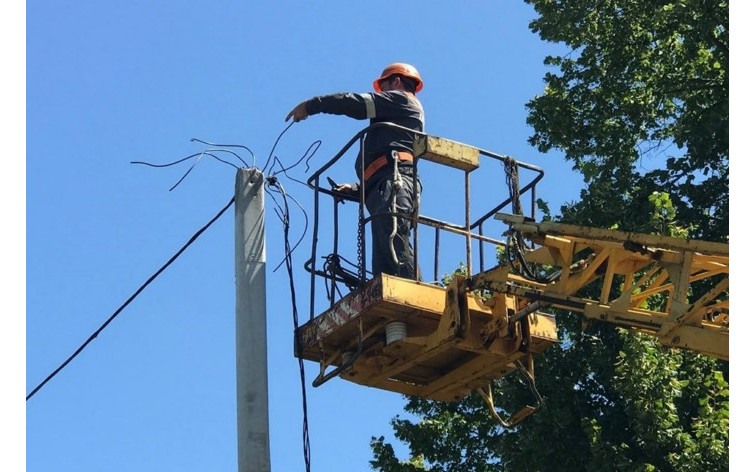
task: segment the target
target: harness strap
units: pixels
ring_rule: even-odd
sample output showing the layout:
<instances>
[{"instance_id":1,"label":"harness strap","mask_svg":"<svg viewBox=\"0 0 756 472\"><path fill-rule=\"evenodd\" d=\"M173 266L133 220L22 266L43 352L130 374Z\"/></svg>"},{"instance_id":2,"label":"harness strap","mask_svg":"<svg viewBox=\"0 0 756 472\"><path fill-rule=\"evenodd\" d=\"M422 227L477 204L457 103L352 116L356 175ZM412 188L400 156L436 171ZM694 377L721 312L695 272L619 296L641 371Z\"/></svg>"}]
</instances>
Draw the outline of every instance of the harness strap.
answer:
<instances>
[{"instance_id":1,"label":"harness strap","mask_svg":"<svg viewBox=\"0 0 756 472\"><path fill-rule=\"evenodd\" d=\"M377 171L389 163L386 154L378 158L372 162L365 168L364 177L364 182L367 183L370 179ZM398 159L404 161L413 162L414 160L412 153L400 151L395 152Z\"/></svg>"}]
</instances>

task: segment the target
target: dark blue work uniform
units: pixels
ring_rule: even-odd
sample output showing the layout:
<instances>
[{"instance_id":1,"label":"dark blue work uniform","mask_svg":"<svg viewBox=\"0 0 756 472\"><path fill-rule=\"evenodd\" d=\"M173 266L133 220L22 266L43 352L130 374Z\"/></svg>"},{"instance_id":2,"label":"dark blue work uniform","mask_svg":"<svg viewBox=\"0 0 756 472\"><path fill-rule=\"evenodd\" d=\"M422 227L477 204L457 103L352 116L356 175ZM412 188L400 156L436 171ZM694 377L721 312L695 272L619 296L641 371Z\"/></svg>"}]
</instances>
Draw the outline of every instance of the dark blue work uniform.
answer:
<instances>
[{"instance_id":1,"label":"dark blue work uniform","mask_svg":"<svg viewBox=\"0 0 756 472\"><path fill-rule=\"evenodd\" d=\"M422 187L417 177L416 201L413 201L413 168L412 158L414 133L387 127L377 127L368 131L364 146L365 191L366 205L372 217L371 231L372 237L372 271L374 276L383 273L409 278L415 278L414 255L410 241L411 225L410 217L418 207ZM379 122L389 122L420 132L424 132L424 112L421 104L414 94L405 91L394 90L378 93L340 93L315 97L305 102L308 114L326 113L348 116L355 119L370 119L371 124ZM402 184L394 185L394 155L398 158L398 178ZM396 213L401 214L396 219L396 229L390 211L395 196ZM359 177L363 167L359 155L354 166Z\"/></svg>"}]
</instances>

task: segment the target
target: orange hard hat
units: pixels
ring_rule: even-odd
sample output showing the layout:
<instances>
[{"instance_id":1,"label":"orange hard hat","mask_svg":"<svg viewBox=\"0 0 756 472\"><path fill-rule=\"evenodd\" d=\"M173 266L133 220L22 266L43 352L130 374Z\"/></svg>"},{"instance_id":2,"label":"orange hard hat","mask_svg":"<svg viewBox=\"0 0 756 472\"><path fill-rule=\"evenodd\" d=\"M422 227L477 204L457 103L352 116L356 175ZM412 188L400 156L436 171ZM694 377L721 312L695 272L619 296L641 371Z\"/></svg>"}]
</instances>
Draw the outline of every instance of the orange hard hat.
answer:
<instances>
[{"instance_id":1,"label":"orange hard hat","mask_svg":"<svg viewBox=\"0 0 756 472\"><path fill-rule=\"evenodd\" d=\"M384 69L380 77L376 79L373 83L374 88L377 92L381 92L380 86L379 84L385 79L393 75L399 75L408 78L413 79L417 82L417 86L415 92L419 92L423 87L423 82L417 69L412 65L404 63L392 63Z\"/></svg>"}]
</instances>

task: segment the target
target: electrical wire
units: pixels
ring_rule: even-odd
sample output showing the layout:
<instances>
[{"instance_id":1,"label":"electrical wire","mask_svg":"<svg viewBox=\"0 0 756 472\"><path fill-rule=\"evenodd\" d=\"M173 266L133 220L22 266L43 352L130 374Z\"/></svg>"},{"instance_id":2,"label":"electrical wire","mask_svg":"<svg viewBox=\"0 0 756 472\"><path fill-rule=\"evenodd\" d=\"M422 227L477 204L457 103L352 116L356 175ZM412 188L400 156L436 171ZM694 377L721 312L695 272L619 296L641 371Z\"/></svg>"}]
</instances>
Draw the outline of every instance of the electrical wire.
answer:
<instances>
[{"instance_id":1,"label":"electrical wire","mask_svg":"<svg viewBox=\"0 0 756 472\"><path fill-rule=\"evenodd\" d=\"M304 182L289 175L283 167L283 166L278 157L275 156L273 157L274 161L274 167L276 163L277 164L283 169L281 171L275 172L271 175L274 179L279 173L282 173L289 179L306 187L308 187L308 185Z\"/></svg>"},{"instance_id":2,"label":"electrical wire","mask_svg":"<svg viewBox=\"0 0 756 472\"><path fill-rule=\"evenodd\" d=\"M364 280L361 281L359 275L359 266L334 253L324 257L325 261L322 269L324 274L330 274L336 283L337 282L343 283L352 291L364 284ZM344 268L341 264L342 260L357 270L357 273ZM326 288L329 277L323 277L326 283Z\"/></svg>"},{"instance_id":3,"label":"electrical wire","mask_svg":"<svg viewBox=\"0 0 756 472\"><path fill-rule=\"evenodd\" d=\"M195 164L205 155L210 155L215 159L239 170L240 167L232 163L220 158L211 152L226 152L232 154L241 159L239 155L231 151L224 149L209 149L196 153L192 154L176 161L164 164L156 164L143 161L131 161L130 164L139 164L158 168L169 167L178 164L196 156L199 156L195 162Z\"/></svg>"},{"instance_id":4,"label":"electrical wire","mask_svg":"<svg viewBox=\"0 0 756 472\"><path fill-rule=\"evenodd\" d=\"M211 152L212 151L230 152L234 154L233 152L221 149L214 149L212 150L208 150L193 154L177 161L166 164L154 164L141 161L132 161L131 164L140 164L152 167L166 167L175 165L195 156L198 156L187 171L183 175L169 190L170 191L174 190L188 175L205 155L208 155L223 163L230 165L238 170L239 167L231 163L220 158Z\"/></svg>"},{"instance_id":5,"label":"electrical wire","mask_svg":"<svg viewBox=\"0 0 756 472\"><path fill-rule=\"evenodd\" d=\"M279 163L281 170L277 172L273 173L274 176L282 172L288 177L289 177L286 171L291 169L299 165L306 157L305 163L306 167L305 172L309 171L309 161L314 155L322 144L322 140L317 140L312 143L301 157L295 163L288 167L284 168L280 161L274 156L275 161Z\"/></svg>"},{"instance_id":6,"label":"electrical wire","mask_svg":"<svg viewBox=\"0 0 756 472\"><path fill-rule=\"evenodd\" d=\"M208 228L219 219L222 214L234 203L235 197L232 197L230 201L206 224L193 235L181 249L177 252L156 272L151 276L140 286L138 290L131 295L86 341L67 359L38 385L26 396L26 401L33 397L38 391L54 377L85 349L87 345L97 337L136 297L170 265Z\"/></svg>"},{"instance_id":7,"label":"electrical wire","mask_svg":"<svg viewBox=\"0 0 756 472\"><path fill-rule=\"evenodd\" d=\"M289 175L288 171L297 166L304 160L306 165L306 169L309 170L309 162L322 143L320 140L313 142L299 159L292 165L285 167L274 153L275 149L281 138L295 122L292 122L281 132L272 147L262 171L264 175L269 169L269 175L266 179L265 190L273 201L275 206L274 211L283 224L284 240L284 259L275 267L274 272L285 262L289 280L294 330L296 334L299 325L298 312L296 300L296 290L294 280L292 255L306 235L309 224L307 213L299 202L294 198L287 194L277 175L282 173L291 180L308 187L307 184ZM306 472L310 471L311 462L305 372L301 347L295 334L295 348L299 365L303 412L303 421L302 432L304 461ZM305 219L305 229L294 247L291 246L289 233L291 225L289 198L293 201L302 212ZM283 200L283 206L279 203L274 193L280 194ZM277 164L280 170L274 171Z\"/></svg>"},{"instance_id":8,"label":"electrical wire","mask_svg":"<svg viewBox=\"0 0 756 472\"><path fill-rule=\"evenodd\" d=\"M271 158L273 157L273 153L277 145L281 138L291 127L295 122L293 120L279 135L274 144L266 161L265 165L262 170L262 171L264 175L266 171L271 162Z\"/></svg>"},{"instance_id":9,"label":"electrical wire","mask_svg":"<svg viewBox=\"0 0 756 472\"><path fill-rule=\"evenodd\" d=\"M283 207L281 207L281 213L276 212L283 224L285 253L284 260L289 278L290 291L292 307L292 312L295 334L299 326L297 305L296 302L296 291L294 282L292 256L293 249L291 248L289 240L290 216L288 201L291 197L287 195L281 183L274 177L267 179L267 184L275 189L283 198ZM303 451L306 471L310 472L310 447L306 388L304 364L301 348L298 337L295 336L295 347L298 359L300 374L302 398L303 410L303 425L302 429L303 441ZM301 207L297 201L297 205Z\"/></svg>"},{"instance_id":10,"label":"electrical wire","mask_svg":"<svg viewBox=\"0 0 756 472\"><path fill-rule=\"evenodd\" d=\"M285 261L286 257L291 255L305 238L309 224L309 219L307 213L299 202L290 195L283 194L284 199L289 198L295 203L302 213L305 221L305 226L301 236L300 237L294 247L286 251L285 257L281 261L273 270L275 273ZM286 215L281 207L278 203L273 194L266 185L266 191L272 198L277 208L275 209L278 217L286 224L290 224L288 215ZM278 187L278 181L274 176L268 178L267 182L275 188ZM280 189L275 191L281 193Z\"/></svg>"},{"instance_id":11,"label":"electrical wire","mask_svg":"<svg viewBox=\"0 0 756 472\"><path fill-rule=\"evenodd\" d=\"M293 122L280 133L273 146L262 172L264 174L273 159L273 166L277 165L281 168L266 179L266 191L271 197L276 205L275 212L283 223L285 252L284 258L274 270L274 272L285 262L289 278L292 306L292 312L295 332L299 325L293 270L292 254L304 238L309 224L306 211L298 201L286 193L276 175L282 173L288 178L306 186L306 184L290 176L287 171L297 166L304 160L309 171L309 162L322 143L320 140L313 142L300 159L290 166L284 167L280 160L272 154L284 133L292 126ZM155 279L169 266L208 228L235 202L235 196L210 221L194 234L182 248L176 253L156 272L151 276L70 356L27 395L26 402L30 399L71 362ZM195 161L183 175L168 191L175 189L188 175L206 154L239 170L238 166L216 156L213 152L226 152L234 155L247 167L247 163L236 153L227 149L209 149L166 164L157 164L141 161L132 161L131 164L139 164L157 168L174 166L195 157ZM304 363L298 339L295 338L295 346L299 363L303 410L303 448L306 471L310 472L310 448ZM299 207L305 218L305 228L302 235L292 249L289 236L290 220L289 198ZM253 151L243 145L215 144L192 137L191 142L199 142L210 146L243 148L252 155L254 165L256 161ZM271 189L283 197L283 207L279 204Z\"/></svg>"},{"instance_id":12,"label":"electrical wire","mask_svg":"<svg viewBox=\"0 0 756 472\"><path fill-rule=\"evenodd\" d=\"M309 185L289 175L287 171L299 165L305 159L305 172L308 172L310 166L309 162L319 148L322 143L322 140L317 140L312 143L301 157L295 163L288 167L284 167L282 162L278 158L277 156L273 156L273 164L271 168L271 172L277 163L280 168L280 170L273 172L271 176L274 177L281 173L291 180L309 188Z\"/></svg>"},{"instance_id":13,"label":"electrical wire","mask_svg":"<svg viewBox=\"0 0 756 472\"><path fill-rule=\"evenodd\" d=\"M190 142L199 142L210 146L227 147L232 147L245 149L252 157L253 161L253 168L256 164L256 158L254 153L247 147L243 145L233 144L218 144L204 141L197 138L191 138ZM245 167L250 167L241 157L234 153L239 160L243 163Z\"/></svg>"},{"instance_id":14,"label":"electrical wire","mask_svg":"<svg viewBox=\"0 0 756 472\"><path fill-rule=\"evenodd\" d=\"M161 168L173 166L197 156L195 160L189 168L183 175L168 191L173 191L188 175L205 155L209 155L218 161L233 167L238 170L239 166L223 159L214 154L216 152L222 152L232 154L246 167L248 167L247 163L239 154L228 149L222 149L207 149L201 152L192 154L176 161L164 164L156 164L143 161L131 161L131 164L139 164L157 168ZM242 145L228 144L217 144L194 138L189 141L198 142L212 146L225 147L231 147L242 148L252 155L253 163L255 160L255 154L247 147Z\"/></svg>"},{"instance_id":15,"label":"electrical wire","mask_svg":"<svg viewBox=\"0 0 756 472\"><path fill-rule=\"evenodd\" d=\"M552 274L547 277L542 276L525 260L525 245L521 231L512 230L508 238L505 248L505 257L511 269L516 273L528 279L543 283L548 283L558 276L558 274ZM506 175L506 181L514 214L519 215L523 214L520 198L519 181L519 176L517 164L513 159L508 159L504 164Z\"/></svg>"}]
</instances>

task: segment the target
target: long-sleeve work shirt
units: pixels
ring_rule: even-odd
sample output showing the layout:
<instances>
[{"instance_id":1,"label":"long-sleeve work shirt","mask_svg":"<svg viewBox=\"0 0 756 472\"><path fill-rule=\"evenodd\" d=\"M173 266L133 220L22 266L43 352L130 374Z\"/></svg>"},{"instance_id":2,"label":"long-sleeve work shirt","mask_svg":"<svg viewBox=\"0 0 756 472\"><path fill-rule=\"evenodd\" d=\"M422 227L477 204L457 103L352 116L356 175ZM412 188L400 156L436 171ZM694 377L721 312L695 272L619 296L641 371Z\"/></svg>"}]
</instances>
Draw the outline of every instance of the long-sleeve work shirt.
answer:
<instances>
[{"instance_id":1,"label":"long-sleeve work shirt","mask_svg":"<svg viewBox=\"0 0 756 472\"><path fill-rule=\"evenodd\" d=\"M326 113L348 116L355 119L370 119L371 125L378 122L388 122L421 132L424 132L424 112L421 104L414 94L404 91L395 90L379 93L339 93L315 97L305 102L308 114ZM368 131L365 141L365 169L380 156L389 156L392 150L413 153L412 145L415 137L413 133L388 127L377 127ZM359 178L362 166L358 155L355 165L355 169ZM390 171L392 166L385 166L375 177ZM400 167L412 167L412 162L400 161Z\"/></svg>"}]
</instances>

